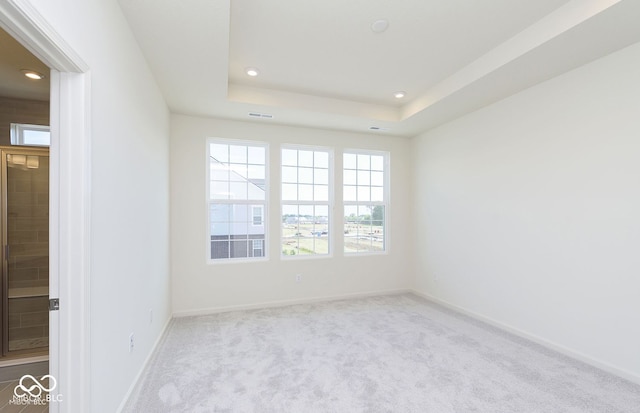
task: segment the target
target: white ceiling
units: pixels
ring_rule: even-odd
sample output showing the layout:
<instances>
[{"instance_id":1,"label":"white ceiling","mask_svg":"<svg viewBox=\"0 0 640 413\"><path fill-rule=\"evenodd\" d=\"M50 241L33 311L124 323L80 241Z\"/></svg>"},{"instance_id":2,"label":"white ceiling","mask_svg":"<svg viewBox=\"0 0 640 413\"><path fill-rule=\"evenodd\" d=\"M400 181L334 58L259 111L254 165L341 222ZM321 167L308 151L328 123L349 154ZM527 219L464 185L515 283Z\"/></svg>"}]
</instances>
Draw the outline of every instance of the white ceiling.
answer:
<instances>
[{"instance_id":1,"label":"white ceiling","mask_svg":"<svg viewBox=\"0 0 640 413\"><path fill-rule=\"evenodd\" d=\"M401 102L393 97L393 92L406 89L409 98L417 96L487 52L563 4L567 0L541 0L521 2L511 0L493 1L448 0L444 1L405 0L400 2L363 0L357 1L277 1L233 0L231 4L229 63L229 83L236 85L275 89L381 105L400 106ZM382 34L375 34L369 26L381 17L390 22L389 28ZM244 73L244 67L254 65L262 69L262 76L253 80Z\"/></svg>"},{"instance_id":2,"label":"white ceiling","mask_svg":"<svg viewBox=\"0 0 640 413\"><path fill-rule=\"evenodd\" d=\"M632 0L315 0L118 0L173 112L263 122L368 132L371 126L383 128L379 133L401 136L411 136L610 53L640 40L640 1ZM388 19L389 27L384 33L374 33L370 27L378 19ZM252 119L248 112L270 113L274 119ZM247 67L257 67L261 73L255 79L244 74ZM408 93L401 101L392 96L398 89Z\"/></svg>"},{"instance_id":3,"label":"white ceiling","mask_svg":"<svg viewBox=\"0 0 640 413\"><path fill-rule=\"evenodd\" d=\"M50 96L49 68L27 50L2 29L0 27L0 97L6 97L48 101ZM38 80L27 79L21 71L22 69L31 70L47 75L46 79Z\"/></svg>"}]
</instances>

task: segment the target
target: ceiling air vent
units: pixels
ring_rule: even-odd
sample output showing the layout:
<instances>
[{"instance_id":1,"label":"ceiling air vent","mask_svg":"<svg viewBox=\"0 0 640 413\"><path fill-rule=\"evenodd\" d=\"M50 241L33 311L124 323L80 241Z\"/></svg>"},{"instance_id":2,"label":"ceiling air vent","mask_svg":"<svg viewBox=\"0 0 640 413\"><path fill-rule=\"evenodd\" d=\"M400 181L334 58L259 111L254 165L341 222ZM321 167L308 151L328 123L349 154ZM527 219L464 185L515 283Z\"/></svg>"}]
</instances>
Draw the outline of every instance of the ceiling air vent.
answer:
<instances>
[{"instance_id":1,"label":"ceiling air vent","mask_svg":"<svg viewBox=\"0 0 640 413\"><path fill-rule=\"evenodd\" d=\"M261 113L255 112L250 112L247 114L251 117L258 118L272 119L274 115Z\"/></svg>"},{"instance_id":2,"label":"ceiling air vent","mask_svg":"<svg viewBox=\"0 0 640 413\"><path fill-rule=\"evenodd\" d=\"M391 129L382 127L375 126L371 126L370 125L369 130L376 131L388 131Z\"/></svg>"}]
</instances>

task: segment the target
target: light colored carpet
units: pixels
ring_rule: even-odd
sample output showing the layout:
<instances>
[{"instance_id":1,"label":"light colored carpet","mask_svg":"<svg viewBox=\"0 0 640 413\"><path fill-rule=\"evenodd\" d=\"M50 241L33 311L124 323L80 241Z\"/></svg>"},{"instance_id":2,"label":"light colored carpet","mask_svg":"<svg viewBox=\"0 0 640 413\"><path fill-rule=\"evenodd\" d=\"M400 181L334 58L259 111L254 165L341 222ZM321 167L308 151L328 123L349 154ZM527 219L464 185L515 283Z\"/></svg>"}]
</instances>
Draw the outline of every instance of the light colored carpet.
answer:
<instances>
[{"instance_id":1,"label":"light colored carpet","mask_svg":"<svg viewBox=\"0 0 640 413\"><path fill-rule=\"evenodd\" d=\"M163 340L124 410L128 412L243 412L311 413L316 412L419 412L446 413L450 412L531 413L640 412L640 386L623 380L412 295L406 294L183 318L173 320Z\"/></svg>"}]
</instances>

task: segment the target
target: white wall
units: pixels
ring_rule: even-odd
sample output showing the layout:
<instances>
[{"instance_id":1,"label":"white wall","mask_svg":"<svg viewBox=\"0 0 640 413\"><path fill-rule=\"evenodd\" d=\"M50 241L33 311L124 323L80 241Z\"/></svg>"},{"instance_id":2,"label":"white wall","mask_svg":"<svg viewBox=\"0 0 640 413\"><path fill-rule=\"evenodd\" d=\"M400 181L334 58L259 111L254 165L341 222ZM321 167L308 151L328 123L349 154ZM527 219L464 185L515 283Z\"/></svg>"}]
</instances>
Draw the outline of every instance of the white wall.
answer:
<instances>
[{"instance_id":1,"label":"white wall","mask_svg":"<svg viewBox=\"0 0 640 413\"><path fill-rule=\"evenodd\" d=\"M250 306L276 302L285 302L409 288L411 280L409 262L410 255L409 184L409 139L270 125L266 122L239 122L171 115L171 224L172 298L174 314L184 314L242 306ZM342 253L342 238L334 239L336 250L332 258L319 258L282 261L280 257L279 166L279 146L284 143L327 146L335 149L336 182L342 183L341 154L344 147L390 151L391 163L390 247L389 254L363 257L344 257ZM209 137L265 141L270 145L270 164L271 190L268 223L271 231L268 243L270 258L268 262L207 264L207 203L205 194L207 162L206 155L206 142ZM336 206L333 217L341 217L341 185L336 190ZM342 235L337 219L332 231L337 235ZM296 284L294 276L302 273L302 281Z\"/></svg>"},{"instance_id":2,"label":"white wall","mask_svg":"<svg viewBox=\"0 0 640 413\"><path fill-rule=\"evenodd\" d=\"M31 2L58 33L90 67L91 86L90 97L92 155L91 202L91 413L114 412L121 403L170 316L169 270L169 111L116 2L112 0L32 0ZM129 355L128 340L130 332L135 332L135 351ZM148 320L151 308L154 312L153 324Z\"/></svg>"},{"instance_id":3,"label":"white wall","mask_svg":"<svg viewBox=\"0 0 640 413\"><path fill-rule=\"evenodd\" d=\"M413 142L417 220L416 289L421 292L520 331L640 382L640 146L640 43L558 77L417 137Z\"/></svg>"}]
</instances>

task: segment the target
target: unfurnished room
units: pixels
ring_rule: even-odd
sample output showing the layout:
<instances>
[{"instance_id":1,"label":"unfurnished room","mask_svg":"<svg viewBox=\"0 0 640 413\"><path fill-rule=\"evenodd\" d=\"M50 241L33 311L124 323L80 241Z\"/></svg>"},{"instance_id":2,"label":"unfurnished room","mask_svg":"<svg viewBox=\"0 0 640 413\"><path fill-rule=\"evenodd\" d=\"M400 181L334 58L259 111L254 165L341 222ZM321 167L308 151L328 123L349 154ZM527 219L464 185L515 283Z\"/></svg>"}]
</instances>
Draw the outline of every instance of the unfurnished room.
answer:
<instances>
[{"instance_id":1,"label":"unfurnished room","mask_svg":"<svg viewBox=\"0 0 640 413\"><path fill-rule=\"evenodd\" d=\"M636 0L322 0L0 0L0 221L2 272L0 287L0 411L30 413L238 412L640 413L640 2Z\"/></svg>"}]
</instances>

